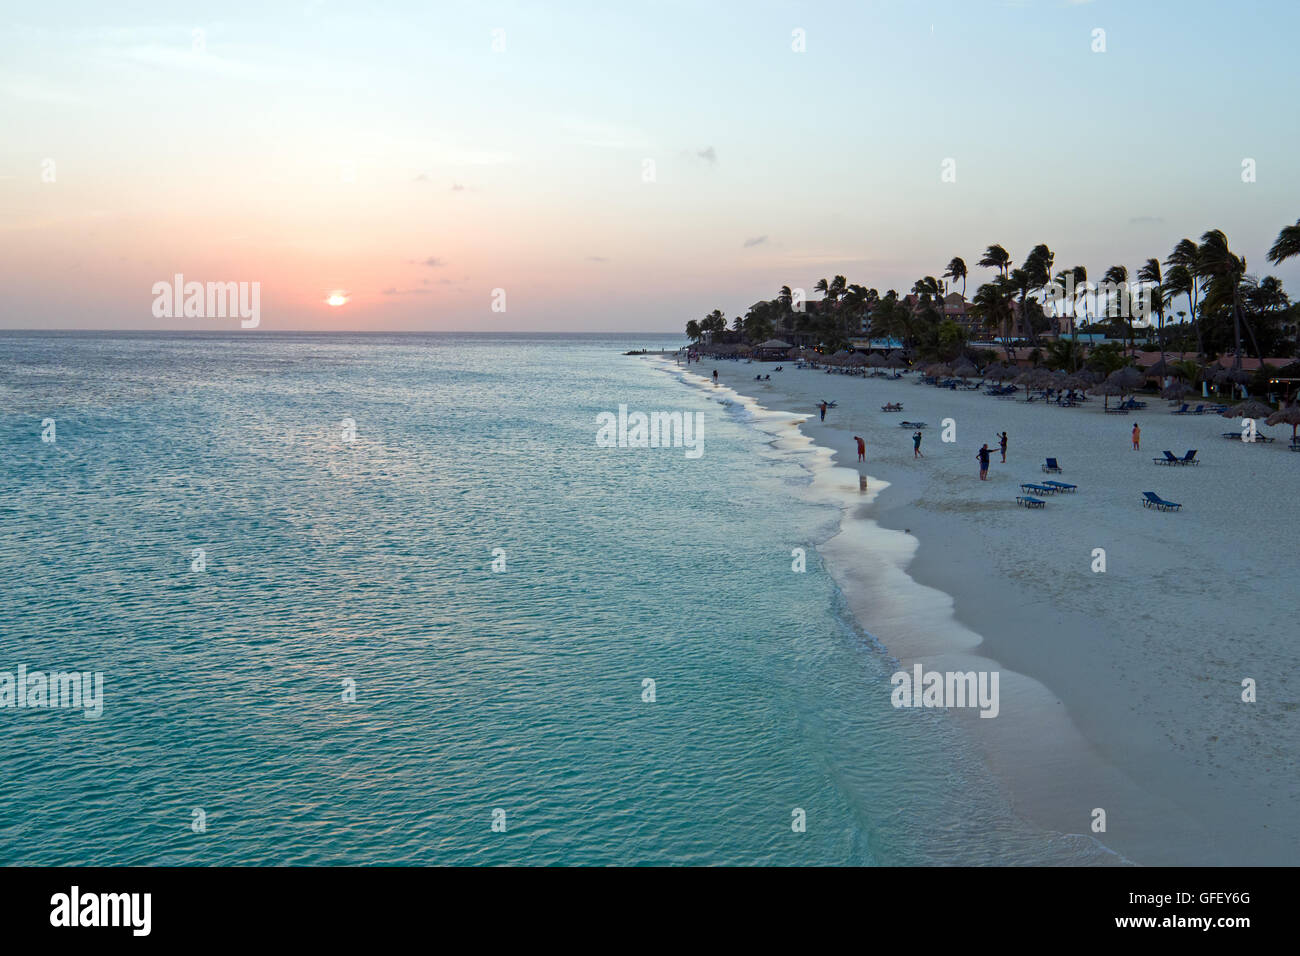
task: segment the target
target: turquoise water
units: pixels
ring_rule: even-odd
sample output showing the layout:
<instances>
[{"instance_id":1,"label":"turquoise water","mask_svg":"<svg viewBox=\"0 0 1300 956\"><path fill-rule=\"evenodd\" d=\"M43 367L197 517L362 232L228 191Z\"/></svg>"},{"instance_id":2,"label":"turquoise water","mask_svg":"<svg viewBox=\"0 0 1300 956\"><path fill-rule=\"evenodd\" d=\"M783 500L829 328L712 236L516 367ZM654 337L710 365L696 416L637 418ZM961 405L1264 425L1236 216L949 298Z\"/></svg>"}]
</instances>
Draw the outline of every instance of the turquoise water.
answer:
<instances>
[{"instance_id":1,"label":"turquoise water","mask_svg":"<svg viewBox=\"0 0 1300 956\"><path fill-rule=\"evenodd\" d=\"M1104 855L1088 839L1034 832L1014 817L943 712L890 710L888 655L850 622L813 546L838 526L839 510L800 498L811 476L733 406L622 350L680 344L655 337L80 334L0 334L0 579L0 669L103 671L104 716L88 721L79 711L0 708L0 862L11 864L866 864L1092 862ZM691 460L679 449L597 449L596 415L619 408L704 413L704 456ZM808 573L791 573L791 548L808 548ZM45 418L56 419L57 442L40 441ZM806 811L807 832L791 831L794 808ZM191 570L193 549L204 549L206 570ZM505 810L505 833L492 830L493 810ZM644 679L655 680L656 701L642 701ZM206 832L190 827L196 807L206 814ZM496 548L505 549L505 571L491 570ZM355 441L344 441L344 418L356 421Z\"/></svg>"}]
</instances>

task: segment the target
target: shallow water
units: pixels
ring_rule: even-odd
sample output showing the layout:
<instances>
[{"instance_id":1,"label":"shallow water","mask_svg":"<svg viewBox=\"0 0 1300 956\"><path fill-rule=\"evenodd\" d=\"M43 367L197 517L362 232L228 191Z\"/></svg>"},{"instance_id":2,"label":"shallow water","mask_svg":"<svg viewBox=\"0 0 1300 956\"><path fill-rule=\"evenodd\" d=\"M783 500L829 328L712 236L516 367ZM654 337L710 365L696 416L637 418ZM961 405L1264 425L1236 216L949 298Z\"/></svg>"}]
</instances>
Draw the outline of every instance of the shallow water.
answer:
<instances>
[{"instance_id":1,"label":"shallow water","mask_svg":"<svg viewBox=\"0 0 1300 956\"><path fill-rule=\"evenodd\" d=\"M678 344L677 338L513 335L71 334L0 334L0 580L0 668L102 670L106 686L103 717L87 721L79 711L0 708L0 862L28 864L672 864L935 864L1109 862L1110 855L1088 838L1038 832L1016 819L946 713L889 707L890 658L850 618L814 547L837 529L841 510L805 494L821 457L787 448L785 420L683 380L677 371L621 351ZM619 408L703 413L705 450L596 448L596 415ZM807 573L791 572L791 549L806 548ZM57 442L40 441L45 418L56 420ZM791 831L795 810L806 812L806 832ZM191 570L194 548L205 551L205 571ZM505 810L505 832L493 831L493 810ZM191 829L195 809L205 812L206 832ZM505 571L491 570L496 548L505 550ZM344 441L344 418L356 421L355 441ZM656 701L643 701L644 680L654 680Z\"/></svg>"}]
</instances>

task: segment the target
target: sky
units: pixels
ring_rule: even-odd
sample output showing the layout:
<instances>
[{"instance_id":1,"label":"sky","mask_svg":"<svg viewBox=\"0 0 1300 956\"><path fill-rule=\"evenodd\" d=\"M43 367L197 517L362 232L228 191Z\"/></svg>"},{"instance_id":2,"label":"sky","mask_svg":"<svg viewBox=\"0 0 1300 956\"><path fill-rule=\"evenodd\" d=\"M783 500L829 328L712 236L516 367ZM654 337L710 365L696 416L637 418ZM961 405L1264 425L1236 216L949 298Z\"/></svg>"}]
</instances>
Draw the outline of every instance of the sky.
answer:
<instances>
[{"instance_id":1,"label":"sky","mask_svg":"<svg viewBox=\"0 0 1300 956\"><path fill-rule=\"evenodd\" d=\"M9 6L0 25L0 328L239 329L238 318L158 315L158 283L257 283L260 330L676 331L718 307L732 318L785 285L807 289L836 273L870 288L906 290L960 255L970 268L969 294L992 273L974 265L988 244L1001 243L1018 263L1040 241L1055 250L1057 269L1082 263L1096 279L1110 266L1165 258L1177 240L1220 227L1255 275L1277 274L1300 298L1300 261L1273 268L1264 257L1281 227L1300 219L1300 127L1295 121L1294 48L1300 3L1199 0L907 0L847 3L724 2L460 3L414 2L49 2Z\"/></svg>"}]
</instances>

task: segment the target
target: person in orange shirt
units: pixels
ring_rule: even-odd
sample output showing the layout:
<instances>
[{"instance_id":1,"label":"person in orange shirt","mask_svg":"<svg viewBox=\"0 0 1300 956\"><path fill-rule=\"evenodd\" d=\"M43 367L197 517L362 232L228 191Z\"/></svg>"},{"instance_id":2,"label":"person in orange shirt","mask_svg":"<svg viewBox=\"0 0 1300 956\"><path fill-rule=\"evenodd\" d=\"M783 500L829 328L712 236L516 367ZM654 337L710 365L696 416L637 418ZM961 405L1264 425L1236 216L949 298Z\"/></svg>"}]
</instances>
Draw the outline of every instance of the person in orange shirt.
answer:
<instances>
[{"instance_id":1,"label":"person in orange shirt","mask_svg":"<svg viewBox=\"0 0 1300 956\"><path fill-rule=\"evenodd\" d=\"M1139 450L1140 446L1140 430L1139 426L1135 421L1132 432L1132 446L1133 450Z\"/></svg>"}]
</instances>

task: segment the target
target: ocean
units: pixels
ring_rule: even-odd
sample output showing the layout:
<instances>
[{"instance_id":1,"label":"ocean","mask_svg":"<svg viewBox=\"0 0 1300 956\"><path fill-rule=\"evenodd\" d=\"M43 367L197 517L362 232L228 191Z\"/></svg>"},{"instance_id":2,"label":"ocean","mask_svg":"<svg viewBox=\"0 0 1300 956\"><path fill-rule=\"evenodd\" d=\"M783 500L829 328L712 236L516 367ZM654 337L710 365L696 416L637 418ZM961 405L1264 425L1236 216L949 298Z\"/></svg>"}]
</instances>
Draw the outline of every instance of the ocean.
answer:
<instances>
[{"instance_id":1,"label":"ocean","mask_svg":"<svg viewBox=\"0 0 1300 956\"><path fill-rule=\"evenodd\" d=\"M815 547L839 527L841 509L810 493L815 459L781 447L789 416L772 415L685 376L671 362L621 353L681 345L679 336L677 335L0 333L0 672L101 672L103 714L92 720L75 708L0 706L0 863L29 865L836 864L865 865L1090 863L1109 855L1089 838L1042 832L1020 820L946 712L890 707L891 656L851 618ZM597 416L620 410L700 413L703 451L597 446Z\"/></svg>"}]
</instances>

